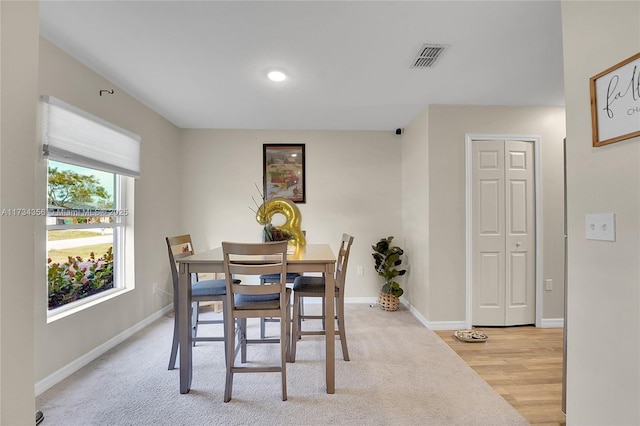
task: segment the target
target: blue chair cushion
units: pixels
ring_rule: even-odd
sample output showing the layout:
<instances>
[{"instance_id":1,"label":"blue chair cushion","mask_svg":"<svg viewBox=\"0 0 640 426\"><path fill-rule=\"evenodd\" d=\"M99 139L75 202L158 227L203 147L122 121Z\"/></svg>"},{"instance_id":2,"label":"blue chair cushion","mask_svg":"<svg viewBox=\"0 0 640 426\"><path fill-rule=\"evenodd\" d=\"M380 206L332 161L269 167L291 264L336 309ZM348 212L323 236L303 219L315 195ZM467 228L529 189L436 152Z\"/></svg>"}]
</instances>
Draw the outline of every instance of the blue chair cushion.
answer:
<instances>
[{"instance_id":1,"label":"blue chair cushion","mask_svg":"<svg viewBox=\"0 0 640 426\"><path fill-rule=\"evenodd\" d=\"M279 282L280 278L280 274L275 273L277 274L266 274L260 275L260 278L262 282ZM286 282L291 282L297 277L301 275L298 273L287 273L286 276Z\"/></svg>"},{"instance_id":2,"label":"blue chair cushion","mask_svg":"<svg viewBox=\"0 0 640 426\"><path fill-rule=\"evenodd\" d=\"M225 295L226 293L226 280L221 279L219 280L204 280L198 281L192 284L192 297L204 296ZM234 279L234 283L240 283L240 280Z\"/></svg>"},{"instance_id":3,"label":"blue chair cushion","mask_svg":"<svg viewBox=\"0 0 640 426\"><path fill-rule=\"evenodd\" d=\"M198 281L192 284L192 296L196 297L197 296L226 295L226 280L201 280L203 281Z\"/></svg>"},{"instance_id":4,"label":"blue chair cushion","mask_svg":"<svg viewBox=\"0 0 640 426\"><path fill-rule=\"evenodd\" d=\"M234 302L237 309L278 309L280 303L279 299L281 294L275 293L273 294L256 295L236 294ZM290 294L291 289L286 289L287 293Z\"/></svg>"},{"instance_id":5,"label":"blue chair cushion","mask_svg":"<svg viewBox=\"0 0 640 426\"><path fill-rule=\"evenodd\" d=\"M237 294L235 296L235 301L236 305L251 303L266 302L268 301L279 300L280 294L276 293L274 294L255 295Z\"/></svg>"}]
</instances>

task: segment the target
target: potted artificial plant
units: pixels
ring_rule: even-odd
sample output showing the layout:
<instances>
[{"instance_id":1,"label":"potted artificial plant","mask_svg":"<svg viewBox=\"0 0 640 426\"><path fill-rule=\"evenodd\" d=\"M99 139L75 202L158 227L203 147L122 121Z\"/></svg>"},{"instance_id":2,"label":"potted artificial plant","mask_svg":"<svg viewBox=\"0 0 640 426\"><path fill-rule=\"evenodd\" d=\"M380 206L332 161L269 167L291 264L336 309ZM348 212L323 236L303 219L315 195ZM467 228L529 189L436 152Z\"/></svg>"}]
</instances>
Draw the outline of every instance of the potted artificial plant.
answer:
<instances>
[{"instance_id":1,"label":"potted artificial plant","mask_svg":"<svg viewBox=\"0 0 640 426\"><path fill-rule=\"evenodd\" d=\"M377 244L372 246L373 251L372 255L375 263L375 269L379 276L383 277L384 281L379 298L379 302L383 310L394 311L399 308L399 298L404 292L399 283L395 281L396 277L404 275L407 271L404 269L398 269L402 262L401 256L405 252L400 248L391 244L394 236L380 239Z\"/></svg>"}]
</instances>

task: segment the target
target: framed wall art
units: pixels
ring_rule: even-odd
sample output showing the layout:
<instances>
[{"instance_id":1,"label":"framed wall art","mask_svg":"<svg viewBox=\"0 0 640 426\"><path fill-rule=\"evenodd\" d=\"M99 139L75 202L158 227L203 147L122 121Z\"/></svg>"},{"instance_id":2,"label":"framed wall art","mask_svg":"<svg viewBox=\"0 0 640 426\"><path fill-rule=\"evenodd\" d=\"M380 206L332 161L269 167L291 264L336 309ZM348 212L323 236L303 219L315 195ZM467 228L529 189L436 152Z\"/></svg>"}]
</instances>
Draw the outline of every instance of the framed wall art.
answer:
<instances>
[{"instance_id":1,"label":"framed wall art","mask_svg":"<svg viewBox=\"0 0 640 426\"><path fill-rule=\"evenodd\" d=\"M305 176L305 144L263 144L263 193L266 200L278 197L286 198L296 203L306 203Z\"/></svg>"},{"instance_id":2,"label":"framed wall art","mask_svg":"<svg viewBox=\"0 0 640 426\"><path fill-rule=\"evenodd\" d=\"M593 147L598 147L634 137L640 136L640 53L631 57L590 78L590 85Z\"/></svg>"}]
</instances>

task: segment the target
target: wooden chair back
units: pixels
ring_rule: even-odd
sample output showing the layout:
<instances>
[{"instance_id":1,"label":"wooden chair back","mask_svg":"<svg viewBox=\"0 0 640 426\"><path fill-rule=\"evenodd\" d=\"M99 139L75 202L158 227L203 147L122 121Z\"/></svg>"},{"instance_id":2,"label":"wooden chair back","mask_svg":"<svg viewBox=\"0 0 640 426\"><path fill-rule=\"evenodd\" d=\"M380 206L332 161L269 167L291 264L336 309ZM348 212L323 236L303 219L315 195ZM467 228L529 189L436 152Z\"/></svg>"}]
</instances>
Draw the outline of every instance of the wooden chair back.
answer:
<instances>
[{"instance_id":1,"label":"wooden chair back","mask_svg":"<svg viewBox=\"0 0 640 426\"><path fill-rule=\"evenodd\" d=\"M353 243L354 237L348 234L343 233L337 257L336 264L335 284L338 289L342 293L344 289L346 273L350 252L351 247Z\"/></svg>"},{"instance_id":2,"label":"wooden chair back","mask_svg":"<svg viewBox=\"0 0 640 426\"><path fill-rule=\"evenodd\" d=\"M174 295L177 294L178 282L179 278L178 271L177 260L195 254L190 234L186 234L184 235L174 236L165 238L167 246L173 282Z\"/></svg>"},{"instance_id":3,"label":"wooden chair back","mask_svg":"<svg viewBox=\"0 0 640 426\"><path fill-rule=\"evenodd\" d=\"M225 277L232 277L242 275L258 276L266 274L280 274L280 281L273 283L266 283L262 285L247 283L235 283L227 278L227 292L229 302L233 304L231 308L235 308L235 300L234 295L252 295L256 296L280 293L281 297L281 306L285 305L287 260L287 241L278 241L280 242L251 243L222 242L225 272Z\"/></svg>"}]
</instances>

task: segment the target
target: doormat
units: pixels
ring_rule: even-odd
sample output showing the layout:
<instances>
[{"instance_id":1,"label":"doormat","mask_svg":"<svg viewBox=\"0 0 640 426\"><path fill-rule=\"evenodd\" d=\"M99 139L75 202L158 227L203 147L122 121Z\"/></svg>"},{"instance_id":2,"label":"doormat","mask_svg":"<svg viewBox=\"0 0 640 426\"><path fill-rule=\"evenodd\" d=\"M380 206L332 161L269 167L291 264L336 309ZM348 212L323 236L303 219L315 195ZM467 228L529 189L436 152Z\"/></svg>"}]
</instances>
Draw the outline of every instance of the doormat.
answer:
<instances>
[{"instance_id":1,"label":"doormat","mask_svg":"<svg viewBox=\"0 0 640 426\"><path fill-rule=\"evenodd\" d=\"M488 337L484 332L476 330L459 330L454 332L454 336L459 340L465 342L482 342L487 341Z\"/></svg>"}]
</instances>

